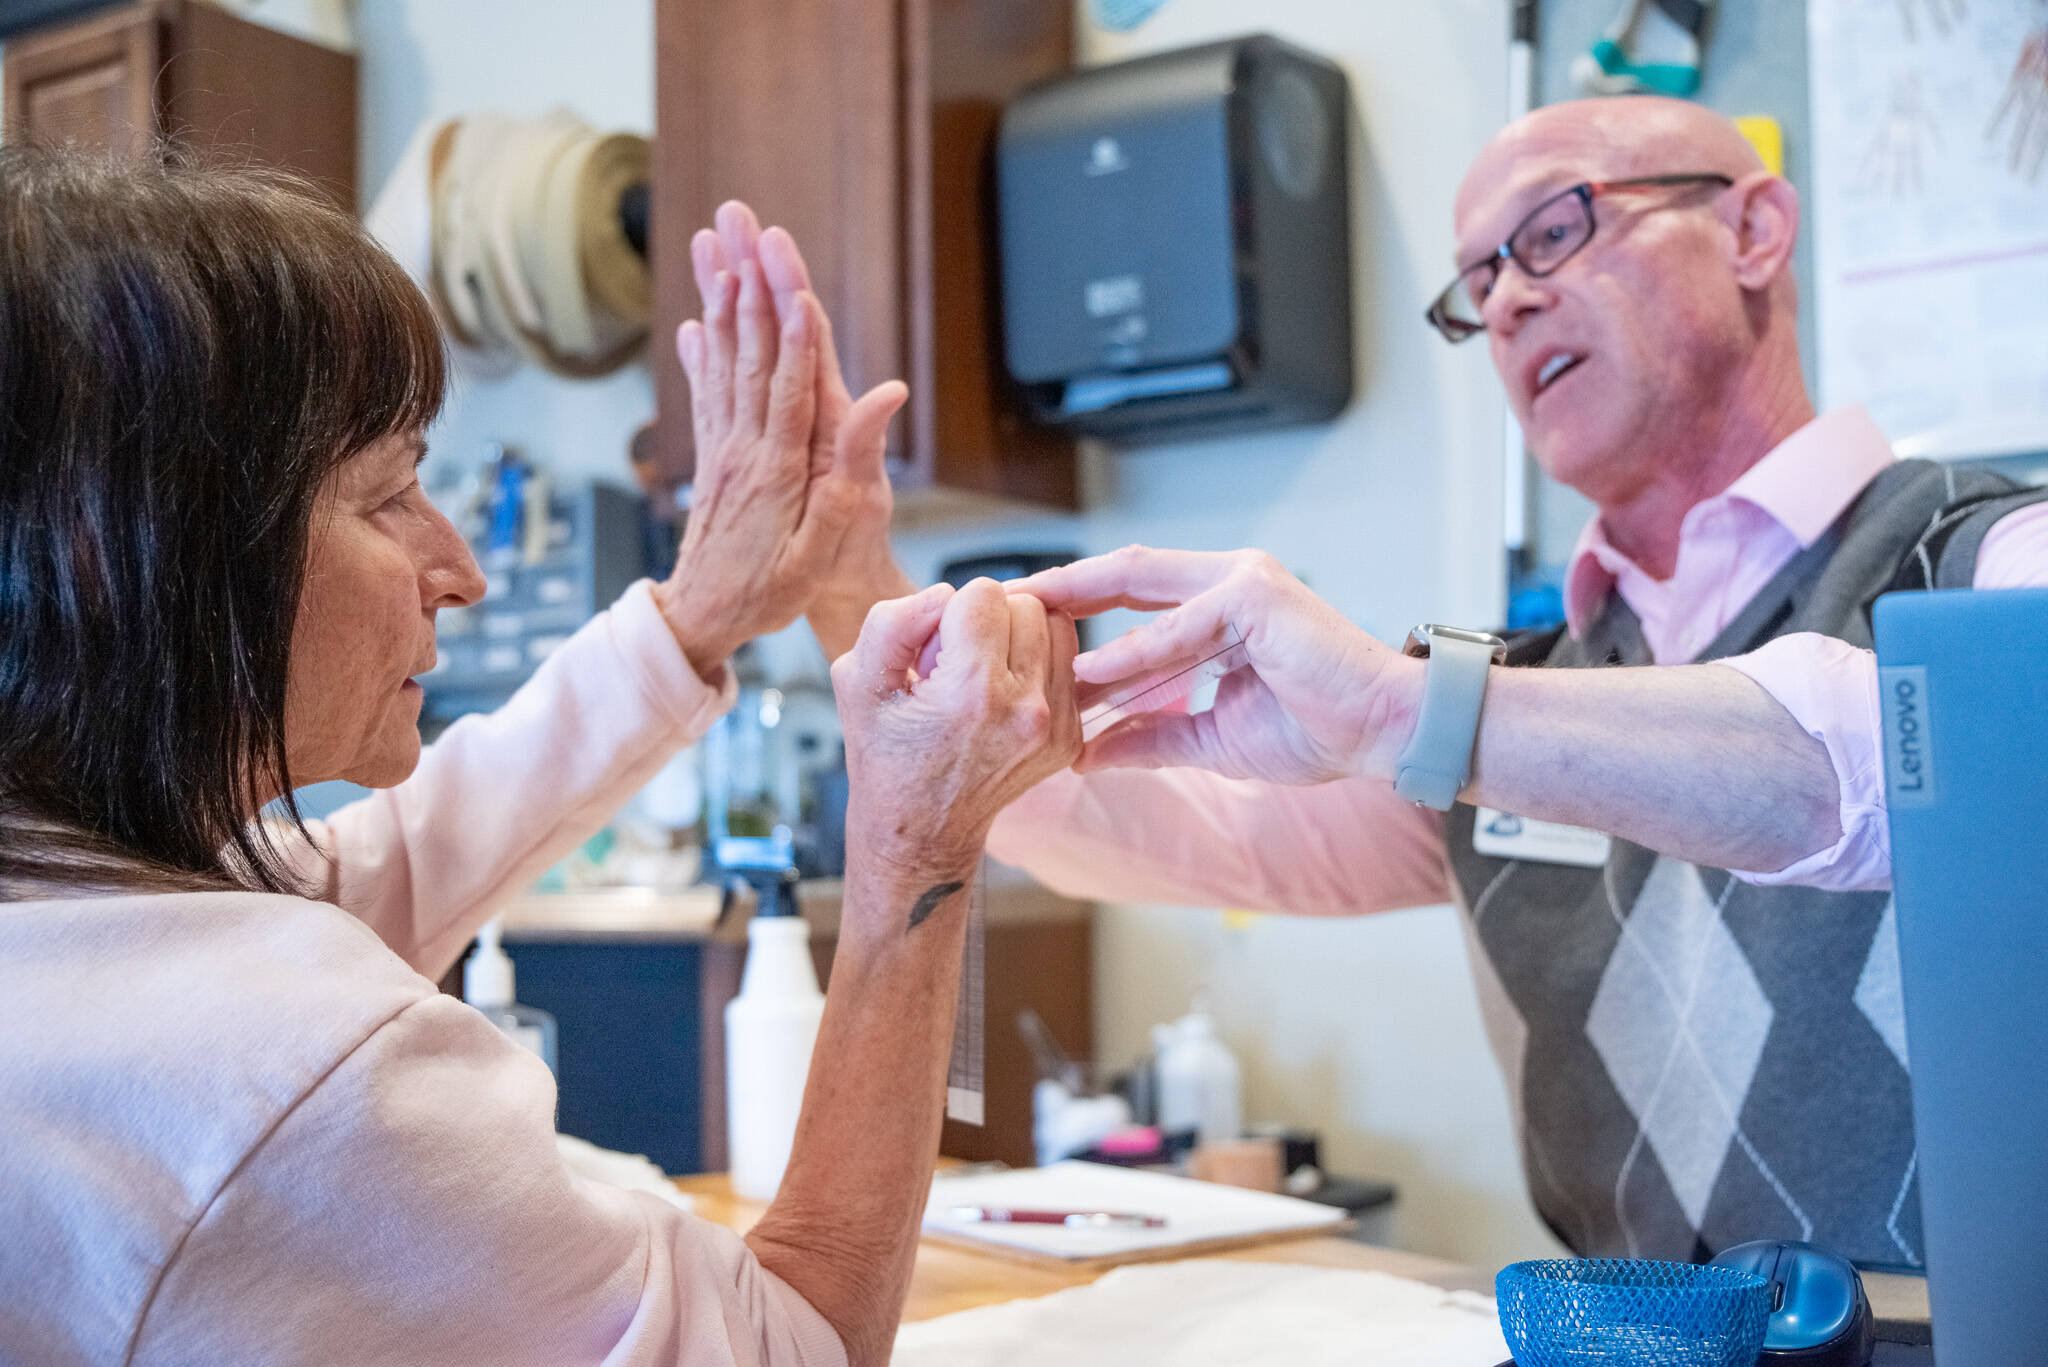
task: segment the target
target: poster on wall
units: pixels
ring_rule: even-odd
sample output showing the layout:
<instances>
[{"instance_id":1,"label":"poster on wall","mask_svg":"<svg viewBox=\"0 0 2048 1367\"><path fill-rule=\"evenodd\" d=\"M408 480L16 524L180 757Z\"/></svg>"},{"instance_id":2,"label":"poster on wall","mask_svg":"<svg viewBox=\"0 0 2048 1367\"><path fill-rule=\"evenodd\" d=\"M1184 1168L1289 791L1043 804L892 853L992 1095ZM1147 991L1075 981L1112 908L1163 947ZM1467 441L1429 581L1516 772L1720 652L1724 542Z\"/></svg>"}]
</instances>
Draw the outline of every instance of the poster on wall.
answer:
<instances>
[{"instance_id":1,"label":"poster on wall","mask_svg":"<svg viewBox=\"0 0 2048 1367\"><path fill-rule=\"evenodd\" d=\"M2048 451L2048 0L1808 0L1819 387L1823 407L1863 403L1905 456L1957 459Z\"/></svg>"}]
</instances>

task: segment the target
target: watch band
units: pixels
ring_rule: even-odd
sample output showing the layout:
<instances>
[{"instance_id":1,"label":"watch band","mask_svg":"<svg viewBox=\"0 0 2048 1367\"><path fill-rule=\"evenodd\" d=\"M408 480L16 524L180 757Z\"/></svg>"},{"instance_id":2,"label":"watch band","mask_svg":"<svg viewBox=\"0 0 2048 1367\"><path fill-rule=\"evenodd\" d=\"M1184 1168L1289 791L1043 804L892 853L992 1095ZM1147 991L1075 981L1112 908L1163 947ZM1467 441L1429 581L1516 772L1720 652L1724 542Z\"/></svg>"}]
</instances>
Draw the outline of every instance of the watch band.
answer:
<instances>
[{"instance_id":1,"label":"watch band","mask_svg":"<svg viewBox=\"0 0 2048 1367\"><path fill-rule=\"evenodd\" d=\"M1505 642L1495 636L1425 624L1410 634L1408 650L1412 654L1428 653L1423 695L1413 736L1397 761L1394 788L1398 796L1440 811L1448 811L1469 778L1481 709L1491 666L1505 658Z\"/></svg>"}]
</instances>

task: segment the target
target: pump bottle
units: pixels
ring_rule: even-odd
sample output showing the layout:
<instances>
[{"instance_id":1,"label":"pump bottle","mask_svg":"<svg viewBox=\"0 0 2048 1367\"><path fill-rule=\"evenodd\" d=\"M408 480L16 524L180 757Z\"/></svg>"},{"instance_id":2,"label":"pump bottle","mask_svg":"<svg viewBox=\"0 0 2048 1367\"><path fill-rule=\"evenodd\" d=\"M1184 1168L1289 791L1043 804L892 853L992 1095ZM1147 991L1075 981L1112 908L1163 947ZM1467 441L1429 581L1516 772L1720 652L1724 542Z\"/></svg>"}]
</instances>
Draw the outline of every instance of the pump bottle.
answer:
<instances>
[{"instance_id":1,"label":"pump bottle","mask_svg":"<svg viewBox=\"0 0 2048 1367\"><path fill-rule=\"evenodd\" d=\"M759 905L748 927L749 947L739 992L726 1006L728 1150L732 1188L742 1198L766 1202L774 1197L787 1165L824 1004L810 952L808 925L797 911L792 868L783 879L762 880Z\"/></svg>"},{"instance_id":2,"label":"pump bottle","mask_svg":"<svg viewBox=\"0 0 2048 1367\"><path fill-rule=\"evenodd\" d=\"M1168 1135L1192 1133L1201 1145L1241 1138L1242 1124L1239 1065L1218 1036L1199 996L1188 1014L1172 1024L1155 1027L1161 1131Z\"/></svg>"},{"instance_id":3,"label":"pump bottle","mask_svg":"<svg viewBox=\"0 0 2048 1367\"><path fill-rule=\"evenodd\" d=\"M557 1071L557 1023L551 1013L518 1003L515 999L515 970L512 960L502 947L502 921L494 918L481 929L476 949L464 966L463 998L516 1043L539 1056L552 1071Z\"/></svg>"}]
</instances>

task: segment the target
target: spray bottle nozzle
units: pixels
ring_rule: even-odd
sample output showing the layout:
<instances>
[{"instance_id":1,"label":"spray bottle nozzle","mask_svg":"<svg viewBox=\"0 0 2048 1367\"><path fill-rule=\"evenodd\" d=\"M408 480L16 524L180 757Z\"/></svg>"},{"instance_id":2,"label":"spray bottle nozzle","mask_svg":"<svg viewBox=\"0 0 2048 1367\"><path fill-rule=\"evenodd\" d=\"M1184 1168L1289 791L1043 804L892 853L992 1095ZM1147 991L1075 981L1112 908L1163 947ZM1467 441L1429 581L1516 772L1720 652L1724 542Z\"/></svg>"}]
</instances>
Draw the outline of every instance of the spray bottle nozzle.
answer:
<instances>
[{"instance_id":1,"label":"spray bottle nozzle","mask_svg":"<svg viewBox=\"0 0 2048 1367\"><path fill-rule=\"evenodd\" d=\"M770 837L722 837L713 844L713 858L721 872L723 888L718 924L722 926L735 906L739 889L751 888L756 896L755 916L798 916L800 912L796 891L800 875L796 865L794 844L788 827L778 827Z\"/></svg>"}]
</instances>

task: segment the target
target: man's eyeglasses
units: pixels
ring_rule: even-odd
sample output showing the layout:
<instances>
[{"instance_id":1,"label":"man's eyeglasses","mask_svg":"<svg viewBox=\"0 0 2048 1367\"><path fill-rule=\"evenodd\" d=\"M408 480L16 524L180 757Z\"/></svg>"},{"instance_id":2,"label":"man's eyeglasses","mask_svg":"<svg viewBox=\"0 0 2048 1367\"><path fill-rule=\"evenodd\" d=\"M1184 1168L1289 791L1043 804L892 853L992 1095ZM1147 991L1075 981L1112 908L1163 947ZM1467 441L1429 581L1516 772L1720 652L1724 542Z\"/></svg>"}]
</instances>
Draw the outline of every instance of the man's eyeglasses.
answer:
<instances>
[{"instance_id":1,"label":"man's eyeglasses","mask_svg":"<svg viewBox=\"0 0 2048 1367\"><path fill-rule=\"evenodd\" d=\"M1507 261L1512 260L1531 278L1550 275L1592 240L1595 230L1593 198L1617 190L1711 184L1724 188L1734 185L1732 177L1716 173L1688 173L1580 183L1538 204L1491 254L1465 268L1431 304L1425 317L1451 343L1461 342L1486 329L1481 310Z\"/></svg>"}]
</instances>

